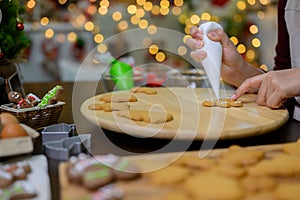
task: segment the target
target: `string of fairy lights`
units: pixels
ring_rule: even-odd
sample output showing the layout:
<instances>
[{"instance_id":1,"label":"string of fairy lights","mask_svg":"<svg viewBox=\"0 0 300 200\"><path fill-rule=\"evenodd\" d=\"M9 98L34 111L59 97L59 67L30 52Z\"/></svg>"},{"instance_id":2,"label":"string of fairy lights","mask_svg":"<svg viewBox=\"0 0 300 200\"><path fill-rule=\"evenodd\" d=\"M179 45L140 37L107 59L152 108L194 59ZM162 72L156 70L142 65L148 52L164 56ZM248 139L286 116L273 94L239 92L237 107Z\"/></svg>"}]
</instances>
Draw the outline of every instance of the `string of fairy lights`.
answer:
<instances>
[{"instance_id":1,"label":"string of fairy lights","mask_svg":"<svg viewBox=\"0 0 300 200\"><path fill-rule=\"evenodd\" d=\"M208 11L200 13L191 13L185 12L185 5L191 1L177 0L162 0L152 1L142 0L128 1L88 0L88 5L84 8L84 12L78 12L78 9L83 9L78 7L77 3L68 3L68 0L58 0L58 3L62 5L68 5L66 10L71 14L77 13L74 18L70 22L73 27L77 29L84 29L92 33L94 42L98 45L98 51L104 51L108 49L101 43L105 40L105 36L101 32L101 27L93 22L93 18L90 18L85 15L93 16L100 15L97 17L111 15L111 19L115 22L115 25L120 32L125 31L133 27L138 27L142 29L147 29L148 33L152 35L156 35L156 30L159 25L151 23L151 18L148 16L162 16L172 15L177 18L179 23L185 28L183 30L186 35L183 39L184 43L189 36L189 31L191 27L197 25L202 20L209 20L218 21L223 20ZM246 59L251 62L254 61L257 56L255 50L261 46L261 40L256 36L259 31L259 27L253 23L248 30L251 35L251 46L247 46L236 36L231 36L231 40L236 46L239 53L244 54ZM229 3L235 3L235 6L238 11L245 12L248 10L254 10L253 8L260 8L258 9L254 9L258 18L263 20L265 17L265 7L271 4L272 0L233 0ZM162 62L166 59L166 55L162 52L157 44L152 44L151 39L145 37L143 44L149 49L149 53L156 56L155 57L158 62ZM37 22L37 26L42 26L46 28L44 34L46 38L52 38L56 34L54 28L47 28L48 25L52 23L50 18L44 16ZM76 32L71 31L64 36L56 37L62 42L65 37L68 41L73 42L76 40L77 36ZM123 3L126 7L126 12L120 10L109 12L109 10L116 2ZM37 5L36 0L28 0L25 7L29 10L33 10ZM179 55L184 55L189 51L183 46L179 46L178 51ZM242 16L238 12L232 15L232 20L238 21L242 20ZM267 68L267 66L261 65L262 68Z\"/></svg>"}]
</instances>

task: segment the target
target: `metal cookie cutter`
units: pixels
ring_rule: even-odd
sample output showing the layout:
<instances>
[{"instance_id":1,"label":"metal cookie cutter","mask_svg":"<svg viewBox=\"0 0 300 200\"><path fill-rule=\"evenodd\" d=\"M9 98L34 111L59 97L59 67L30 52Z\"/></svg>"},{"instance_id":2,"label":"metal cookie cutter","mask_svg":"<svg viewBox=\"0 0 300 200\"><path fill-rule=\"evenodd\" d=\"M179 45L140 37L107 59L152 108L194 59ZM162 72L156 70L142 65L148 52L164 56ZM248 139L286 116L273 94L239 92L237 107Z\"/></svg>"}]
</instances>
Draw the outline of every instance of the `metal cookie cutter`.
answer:
<instances>
[{"instance_id":1,"label":"metal cookie cutter","mask_svg":"<svg viewBox=\"0 0 300 200\"><path fill-rule=\"evenodd\" d=\"M76 132L75 125L73 124L60 123L58 124L57 124L45 127L43 131L41 132L43 144L47 142L53 141L57 141L62 139L78 135L74 132Z\"/></svg>"},{"instance_id":2,"label":"metal cookie cutter","mask_svg":"<svg viewBox=\"0 0 300 200\"><path fill-rule=\"evenodd\" d=\"M91 138L91 134L81 134L78 136L68 137L58 141L53 141L44 143L44 151L46 155L50 158L58 160L68 160L71 155L76 155L87 150L91 148L91 144L90 140Z\"/></svg>"}]
</instances>

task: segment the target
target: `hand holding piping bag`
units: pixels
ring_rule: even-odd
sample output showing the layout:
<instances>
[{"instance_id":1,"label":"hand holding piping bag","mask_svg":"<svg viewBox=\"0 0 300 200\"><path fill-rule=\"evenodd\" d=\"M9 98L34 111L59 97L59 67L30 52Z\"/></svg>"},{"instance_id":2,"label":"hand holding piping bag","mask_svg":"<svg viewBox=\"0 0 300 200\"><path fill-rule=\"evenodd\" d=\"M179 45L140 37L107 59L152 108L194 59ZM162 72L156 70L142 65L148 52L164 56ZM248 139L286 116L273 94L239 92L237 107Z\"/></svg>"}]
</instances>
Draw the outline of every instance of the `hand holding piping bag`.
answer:
<instances>
[{"instance_id":1,"label":"hand holding piping bag","mask_svg":"<svg viewBox=\"0 0 300 200\"><path fill-rule=\"evenodd\" d=\"M203 34L203 41L204 45L202 49L202 50L206 51L207 56L201 61L204 68L208 77L210 83L213 89L215 95L217 99L219 99L220 79L221 74L220 74L222 63L222 45L218 42L209 39L208 34L209 32L214 30L219 29L223 30L222 26L219 24L215 22L207 22L205 23L204 23L199 26L199 30L201 30Z\"/></svg>"}]
</instances>

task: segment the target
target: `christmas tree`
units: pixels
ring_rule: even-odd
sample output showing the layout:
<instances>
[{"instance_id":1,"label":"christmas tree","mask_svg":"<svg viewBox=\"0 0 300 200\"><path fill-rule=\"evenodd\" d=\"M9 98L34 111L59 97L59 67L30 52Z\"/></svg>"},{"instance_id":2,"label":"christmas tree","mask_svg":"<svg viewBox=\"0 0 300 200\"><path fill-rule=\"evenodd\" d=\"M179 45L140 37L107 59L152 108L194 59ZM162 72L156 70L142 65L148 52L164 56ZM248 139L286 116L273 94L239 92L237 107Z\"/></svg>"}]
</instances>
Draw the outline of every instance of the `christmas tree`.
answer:
<instances>
[{"instance_id":1,"label":"christmas tree","mask_svg":"<svg viewBox=\"0 0 300 200\"><path fill-rule=\"evenodd\" d=\"M30 45L30 40L26 36L24 29L24 23L21 17L22 14L25 13L25 8L20 4L18 0L0 0L0 66L9 63L21 62L23 57L22 52L23 50Z\"/></svg>"}]
</instances>

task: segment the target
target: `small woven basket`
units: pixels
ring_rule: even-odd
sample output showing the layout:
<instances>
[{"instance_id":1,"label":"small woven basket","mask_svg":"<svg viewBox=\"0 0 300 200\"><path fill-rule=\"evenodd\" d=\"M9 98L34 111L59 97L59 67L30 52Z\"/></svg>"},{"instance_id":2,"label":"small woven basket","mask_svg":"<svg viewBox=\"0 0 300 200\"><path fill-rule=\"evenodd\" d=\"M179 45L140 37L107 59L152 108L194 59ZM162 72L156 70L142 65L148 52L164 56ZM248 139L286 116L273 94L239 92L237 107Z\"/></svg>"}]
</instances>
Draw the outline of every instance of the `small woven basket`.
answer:
<instances>
[{"instance_id":1,"label":"small woven basket","mask_svg":"<svg viewBox=\"0 0 300 200\"><path fill-rule=\"evenodd\" d=\"M46 126L52 125L57 123L65 102L60 101L53 105L49 105L44 108L35 107L22 109L18 109L12 108L12 104L4 104L0 106L0 113L7 112L13 114L18 119L19 123L22 123L27 125L36 130L42 128Z\"/></svg>"}]
</instances>

